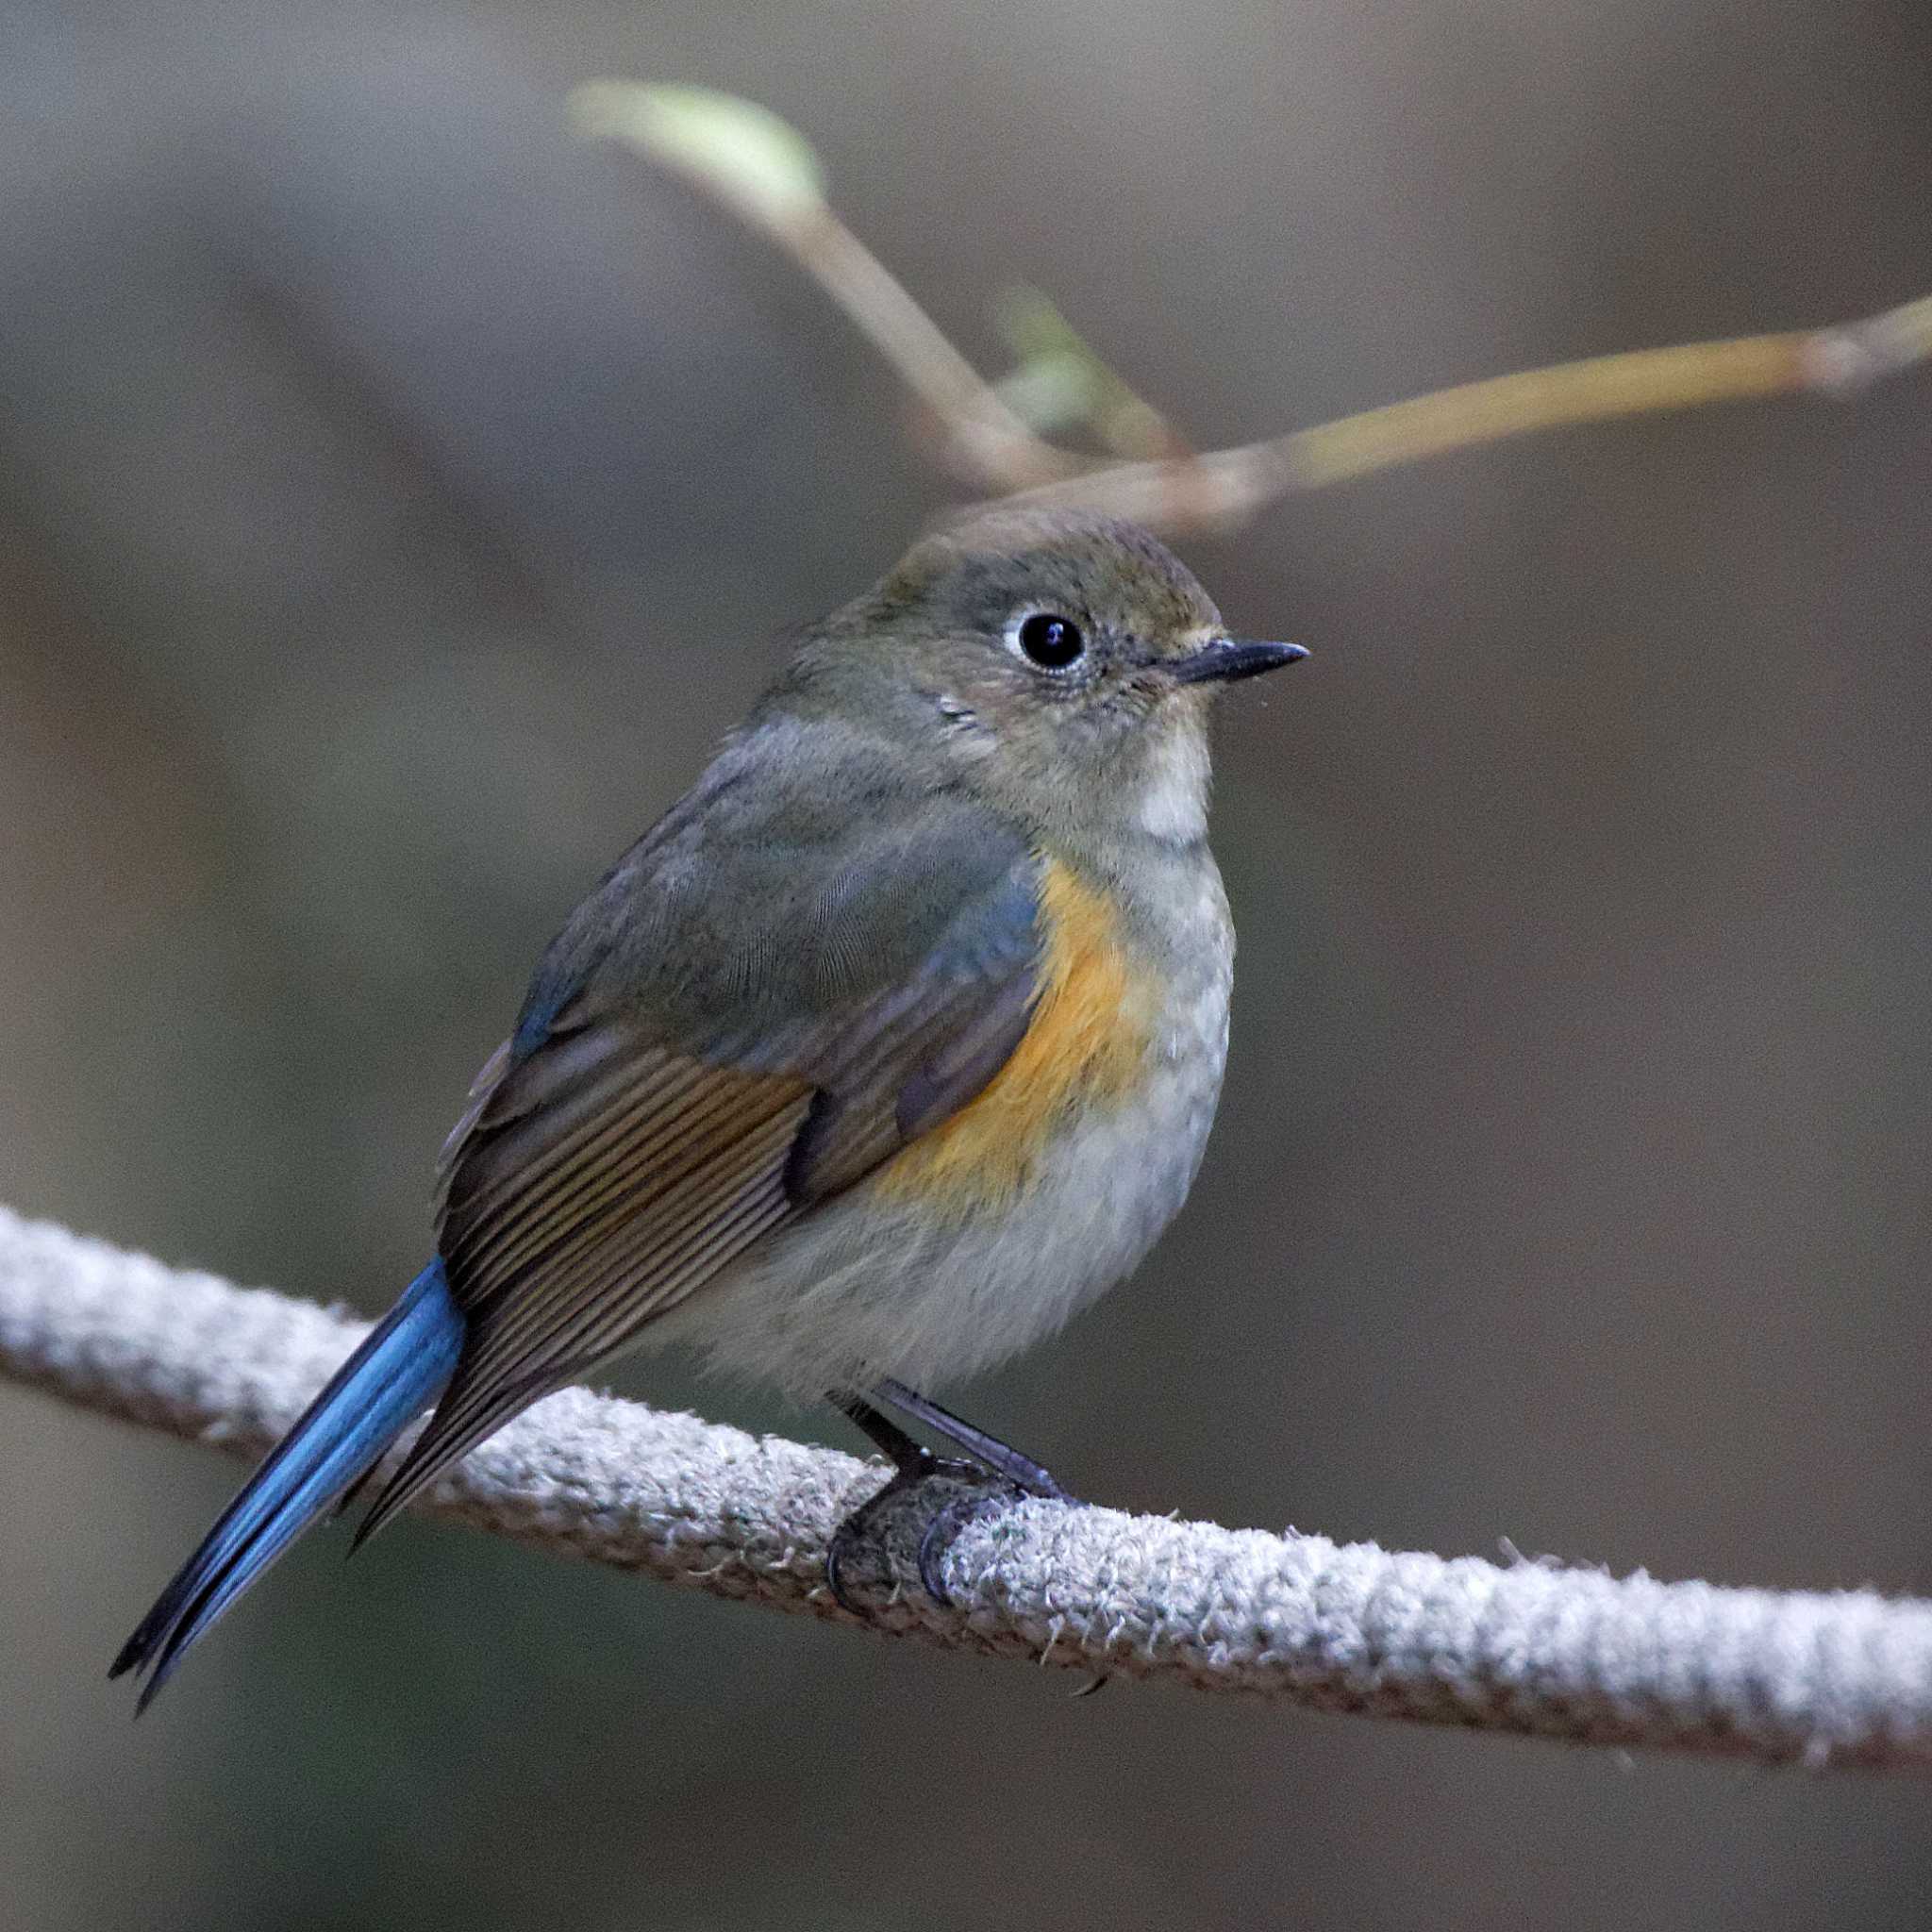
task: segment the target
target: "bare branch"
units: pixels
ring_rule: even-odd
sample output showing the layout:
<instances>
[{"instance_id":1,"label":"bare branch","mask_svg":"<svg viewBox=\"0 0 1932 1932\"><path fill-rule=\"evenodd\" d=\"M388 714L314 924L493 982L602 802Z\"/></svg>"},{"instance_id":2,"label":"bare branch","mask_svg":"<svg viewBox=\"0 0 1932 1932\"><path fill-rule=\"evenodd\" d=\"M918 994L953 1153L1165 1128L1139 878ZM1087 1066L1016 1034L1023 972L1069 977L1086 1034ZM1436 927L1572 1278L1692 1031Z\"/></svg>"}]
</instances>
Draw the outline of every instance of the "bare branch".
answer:
<instances>
[{"instance_id":1,"label":"bare branch","mask_svg":"<svg viewBox=\"0 0 1932 1932\"><path fill-rule=\"evenodd\" d=\"M859 329L941 430L941 454L971 488L997 498L1121 514L1167 533L1242 525L1281 498L1435 456L1540 430L1786 394L1849 395L1932 358L1932 296L1864 320L1813 331L1763 335L1598 357L1470 383L1233 448L1132 462L1112 462L1050 443L1017 415L825 202L815 158L802 138L762 108L708 92L600 80L576 91L573 108L584 131L621 141L681 175L782 247Z\"/></svg>"},{"instance_id":2,"label":"bare branch","mask_svg":"<svg viewBox=\"0 0 1932 1932\"><path fill-rule=\"evenodd\" d=\"M1035 1501L967 1524L943 1557L951 1608L926 1600L911 1576L873 1595L872 1628L967 1650L1277 1698L1294 1704L1607 1744L1727 1754L1765 1761L1923 1772L1932 1767L1932 1605L1857 1593L1771 1593L1524 1562L1505 1566ZM432 1490L423 1507L520 1541L729 1596L846 1622L824 1588L824 1555L838 1523L880 1484L882 1470L835 1453L572 1390L547 1399L473 1454ZM289 1425L363 1330L360 1324L308 1304L186 1272L0 1210L0 1372L92 1408L255 1457ZM130 1620L153 1579L128 1578Z\"/></svg>"},{"instance_id":3,"label":"bare branch","mask_svg":"<svg viewBox=\"0 0 1932 1932\"><path fill-rule=\"evenodd\" d=\"M1864 320L1814 331L1764 335L1608 355L1474 382L1238 447L1171 461L1111 465L1024 491L1020 501L1101 508L1167 529L1243 523L1282 497L1440 455L1540 430L1788 394L1846 396L1932 357L1932 297Z\"/></svg>"}]
</instances>

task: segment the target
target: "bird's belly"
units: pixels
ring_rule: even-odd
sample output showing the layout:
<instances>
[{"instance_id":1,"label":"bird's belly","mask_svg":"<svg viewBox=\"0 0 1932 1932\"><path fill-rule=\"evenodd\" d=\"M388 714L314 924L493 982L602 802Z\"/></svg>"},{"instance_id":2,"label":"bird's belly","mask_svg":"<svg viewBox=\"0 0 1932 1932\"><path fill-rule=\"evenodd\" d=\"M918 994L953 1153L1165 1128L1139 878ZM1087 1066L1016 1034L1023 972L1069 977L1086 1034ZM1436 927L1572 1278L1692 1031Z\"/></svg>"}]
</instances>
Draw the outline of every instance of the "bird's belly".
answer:
<instances>
[{"instance_id":1,"label":"bird's belly","mask_svg":"<svg viewBox=\"0 0 1932 1932\"><path fill-rule=\"evenodd\" d=\"M1226 1044L1227 974L1221 964L1183 996L1170 1000L1149 1036L1144 1075L1127 1091L1062 1115L1045 1158L1027 1161L1024 1185L965 1201L924 1193L884 1170L800 1221L774 1233L741 1263L657 1324L663 1339L696 1344L720 1367L811 1395L892 1374L918 1387L971 1374L1044 1338L1137 1265L1183 1203L1201 1159L1218 1097Z\"/></svg>"}]
</instances>

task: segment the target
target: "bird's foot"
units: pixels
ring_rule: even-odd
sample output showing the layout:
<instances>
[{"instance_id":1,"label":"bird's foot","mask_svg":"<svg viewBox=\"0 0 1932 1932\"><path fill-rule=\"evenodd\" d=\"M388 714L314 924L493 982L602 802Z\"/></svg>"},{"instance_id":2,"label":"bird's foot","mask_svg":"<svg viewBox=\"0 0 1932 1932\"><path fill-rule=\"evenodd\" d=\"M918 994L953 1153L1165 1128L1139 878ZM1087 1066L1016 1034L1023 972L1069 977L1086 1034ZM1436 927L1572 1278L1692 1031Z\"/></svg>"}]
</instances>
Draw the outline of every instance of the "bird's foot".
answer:
<instances>
[{"instance_id":1,"label":"bird's foot","mask_svg":"<svg viewBox=\"0 0 1932 1932\"><path fill-rule=\"evenodd\" d=\"M883 1488L838 1527L826 1555L826 1583L835 1600L850 1613L861 1614L849 1591L854 1582L888 1591L914 1574L929 1599L944 1607L953 1601L941 1574L946 1551L961 1529L984 1514L1033 1497L1074 1501L1043 1467L901 1384L886 1380L879 1393L969 1452L965 1459L937 1457L858 1393L834 1391L829 1399L893 1462L895 1474Z\"/></svg>"},{"instance_id":2,"label":"bird's foot","mask_svg":"<svg viewBox=\"0 0 1932 1932\"><path fill-rule=\"evenodd\" d=\"M853 1586L888 1591L901 1579L915 1574L927 1597L947 1607L954 1602L941 1575L946 1550L968 1524L988 1513L1043 1493L1070 1501L1058 1486L1024 1485L973 1459L941 1457L923 1448L901 1463L891 1481L838 1526L827 1551L826 1584L839 1606L857 1616L865 1614L850 1594Z\"/></svg>"}]
</instances>

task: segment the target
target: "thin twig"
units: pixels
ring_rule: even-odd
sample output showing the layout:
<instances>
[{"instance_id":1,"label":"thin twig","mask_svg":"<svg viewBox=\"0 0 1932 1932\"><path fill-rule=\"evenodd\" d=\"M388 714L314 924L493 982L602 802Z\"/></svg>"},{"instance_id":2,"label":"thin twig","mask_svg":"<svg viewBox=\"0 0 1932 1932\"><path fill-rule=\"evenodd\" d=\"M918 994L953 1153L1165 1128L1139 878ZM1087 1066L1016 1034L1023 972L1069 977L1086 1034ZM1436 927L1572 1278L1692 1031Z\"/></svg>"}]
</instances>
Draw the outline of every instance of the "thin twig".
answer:
<instances>
[{"instance_id":1,"label":"thin twig","mask_svg":"<svg viewBox=\"0 0 1932 1932\"><path fill-rule=\"evenodd\" d=\"M769 193L727 148L663 138L653 109L665 90L602 81L578 92L579 121L591 131L621 140L676 171L781 246L849 318L942 430L938 444L947 463L974 491L1038 505L1095 509L1132 518L1166 533L1241 525L1284 497L1446 453L1555 427L1790 394L1850 396L1932 357L1932 296L1859 321L1810 331L1760 335L1604 356L1480 380L1228 449L1141 461L1111 462L1049 442L1019 417L824 201L814 179L796 192ZM781 128L759 109L714 96L718 113L745 112Z\"/></svg>"},{"instance_id":2,"label":"thin twig","mask_svg":"<svg viewBox=\"0 0 1932 1932\"><path fill-rule=\"evenodd\" d=\"M1111 466L1023 491L1020 501L1096 508L1167 528L1242 523L1288 493L1315 489L1427 458L1549 428L1789 394L1848 396L1932 356L1932 297L1858 322L1817 330L1757 336L1613 354L1469 383L1241 446L1173 461Z\"/></svg>"}]
</instances>

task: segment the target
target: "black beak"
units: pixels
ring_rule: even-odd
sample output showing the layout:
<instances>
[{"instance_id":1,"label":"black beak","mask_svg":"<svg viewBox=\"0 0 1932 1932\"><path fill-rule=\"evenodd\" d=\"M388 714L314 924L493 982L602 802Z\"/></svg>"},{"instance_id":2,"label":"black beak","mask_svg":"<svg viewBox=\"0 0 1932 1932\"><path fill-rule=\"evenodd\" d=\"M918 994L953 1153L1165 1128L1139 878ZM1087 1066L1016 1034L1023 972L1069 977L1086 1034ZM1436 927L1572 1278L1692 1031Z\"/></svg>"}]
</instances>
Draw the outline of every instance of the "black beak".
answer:
<instances>
[{"instance_id":1,"label":"black beak","mask_svg":"<svg viewBox=\"0 0 1932 1932\"><path fill-rule=\"evenodd\" d=\"M1212 641L1191 656L1169 666L1174 681L1183 684L1235 681L1257 676L1298 661L1308 655L1306 648L1295 643L1227 639Z\"/></svg>"}]
</instances>

